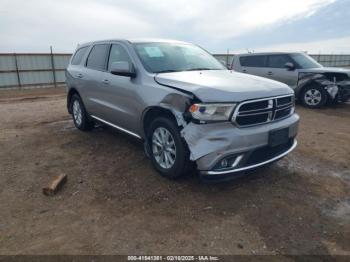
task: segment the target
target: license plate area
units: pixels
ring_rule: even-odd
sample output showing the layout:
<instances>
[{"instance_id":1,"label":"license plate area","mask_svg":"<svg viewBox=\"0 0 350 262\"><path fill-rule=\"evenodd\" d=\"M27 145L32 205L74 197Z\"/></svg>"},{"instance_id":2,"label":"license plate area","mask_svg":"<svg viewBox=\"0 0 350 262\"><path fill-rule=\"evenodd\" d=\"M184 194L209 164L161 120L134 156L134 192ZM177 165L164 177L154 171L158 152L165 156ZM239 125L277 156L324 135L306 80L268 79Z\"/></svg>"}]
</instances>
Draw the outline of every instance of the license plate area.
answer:
<instances>
[{"instance_id":1,"label":"license plate area","mask_svg":"<svg viewBox=\"0 0 350 262\"><path fill-rule=\"evenodd\" d=\"M273 147L278 146L282 144L286 144L289 140L289 128L282 128L284 129L274 130L270 131L269 134L268 142L270 147Z\"/></svg>"}]
</instances>

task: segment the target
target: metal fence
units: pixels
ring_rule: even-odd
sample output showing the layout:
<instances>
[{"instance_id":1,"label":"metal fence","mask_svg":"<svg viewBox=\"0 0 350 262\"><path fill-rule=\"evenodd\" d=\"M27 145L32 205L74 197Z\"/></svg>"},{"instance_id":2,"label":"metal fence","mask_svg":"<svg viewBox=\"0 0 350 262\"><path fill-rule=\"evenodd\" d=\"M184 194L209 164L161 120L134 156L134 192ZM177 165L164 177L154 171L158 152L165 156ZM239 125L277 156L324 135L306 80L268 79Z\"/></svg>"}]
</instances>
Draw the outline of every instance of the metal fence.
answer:
<instances>
[{"instance_id":1,"label":"metal fence","mask_svg":"<svg viewBox=\"0 0 350 262\"><path fill-rule=\"evenodd\" d=\"M335 67L349 67L350 65L350 55L337 55L334 54L330 55L309 55L312 57L317 61L324 66Z\"/></svg>"},{"instance_id":2,"label":"metal fence","mask_svg":"<svg viewBox=\"0 0 350 262\"><path fill-rule=\"evenodd\" d=\"M7 54L0 54L0 89L9 88L21 88L46 87L64 85L65 81L65 70L68 64L71 54L47 53L38 54L32 53L22 53L12 54L5 53ZM345 67L350 67L350 55L310 55L316 60L324 66ZM222 61L229 65L231 65L234 58L234 54L213 54L217 59Z\"/></svg>"},{"instance_id":3,"label":"metal fence","mask_svg":"<svg viewBox=\"0 0 350 262\"><path fill-rule=\"evenodd\" d=\"M18 54L0 54L0 88L21 88L36 87L57 86L65 84L65 70L68 64L71 54L35 53L22 53Z\"/></svg>"},{"instance_id":4,"label":"metal fence","mask_svg":"<svg viewBox=\"0 0 350 262\"><path fill-rule=\"evenodd\" d=\"M314 58L317 61L324 66L329 67L350 67L350 55L336 54L329 54L331 55L323 54L314 55L316 54L310 54L310 56ZM215 57L220 61L224 62L227 66L231 66L233 60L235 55L233 54L214 54Z\"/></svg>"}]
</instances>

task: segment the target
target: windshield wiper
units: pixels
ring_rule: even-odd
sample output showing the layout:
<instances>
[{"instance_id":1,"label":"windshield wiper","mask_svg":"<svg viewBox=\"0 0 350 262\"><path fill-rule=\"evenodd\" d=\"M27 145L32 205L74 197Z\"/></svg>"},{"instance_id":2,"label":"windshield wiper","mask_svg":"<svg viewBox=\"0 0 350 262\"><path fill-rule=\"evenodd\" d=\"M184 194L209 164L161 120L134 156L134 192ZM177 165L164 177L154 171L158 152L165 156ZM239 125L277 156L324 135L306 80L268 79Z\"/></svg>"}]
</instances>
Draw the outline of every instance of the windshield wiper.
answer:
<instances>
[{"instance_id":1,"label":"windshield wiper","mask_svg":"<svg viewBox=\"0 0 350 262\"><path fill-rule=\"evenodd\" d=\"M214 70L216 69L208 68L202 67L204 68L194 68L184 70L186 71L195 71L210 70Z\"/></svg>"},{"instance_id":2,"label":"windshield wiper","mask_svg":"<svg viewBox=\"0 0 350 262\"><path fill-rule=\"evenodd\" d=\"M199 68L193 68L181 70L175 70L171 69L154 72L158 74L159 73L163 73L176 72L191 71L195 71L210 70L219 70L221 69L216 69L210 68L203 67Z\"/></svg>"},{"instance_id":3,"label":"windshield wiper","mask_svg":"<svg viewBox=\"0 0 350 262\"><path fill-rule=\"evenodd\" d=\"M180 72L178 70L174 70L168 69L170 70L165 70L154 72L158 74L159 73L163 73L176 72Z\"/></svg>"}]
</instances>

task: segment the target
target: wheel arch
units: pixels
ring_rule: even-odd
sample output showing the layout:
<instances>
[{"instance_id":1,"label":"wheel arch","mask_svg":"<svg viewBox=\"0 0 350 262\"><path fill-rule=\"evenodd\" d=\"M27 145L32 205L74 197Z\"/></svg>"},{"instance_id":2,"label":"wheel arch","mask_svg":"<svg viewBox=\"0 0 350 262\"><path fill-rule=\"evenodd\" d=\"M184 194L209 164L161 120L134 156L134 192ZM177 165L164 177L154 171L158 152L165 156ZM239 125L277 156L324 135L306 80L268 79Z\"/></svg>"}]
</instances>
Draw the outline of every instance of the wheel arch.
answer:
<instances>
[{"instance_id":1,"label":"wheel arch","mask_svg":"<svg viewBox=\"0 0 350 262\"><path fill-rule=\"evenodd\" d=\"M71 106L71 99L74 94L76 94L80 97L81 97L77 89L73 87L69 89L67 96L67 109L70 114L72 114L72 110L70 104Z\"/></svg>"},{"instance_id":2,"label":"wheel arch","mask_svg":"<svg viewBox=\"0 0 350 262\"><path fill-rule=\"evenodd\" d=\"M142 116L142 128L145 139L147 136L148 129L149 127L151 122L156 118L161 116L170 118L178 124L176 117L172 111L168 108L167 108L160 106L151 106L147 108L146 108L143 113Z\"/></svg>"},{"instance_id":3,"label":"wheel arch","mask_svg":"<svg viewBox=\"0 0 350 262\"><path fill-rule=\"evenodd\" d=\"M298 99L304 106L312 108L319 108L323 106L329 102L330 96L327 90L326 91L326 86L316 81L311 81L302 86L301 88L298 97ZM307 88L312 88L319 89L321 93L323 98L319 101L319 103L315 105L311 105L307 104L303 97L305 92Z\"/></svg>"},{"instance_id":4,"label":"wheel arch","mask_svg":"<svg viewBox=\"0 0 350 262\"><path fill-rule=\"evenodd\" d=\"M309 81L299 88L298 93L298 97L297 97L299 101L302 99L302 96L306 88L314 86L318 86L319 87L324 88L324 87L315 81Z\"/></svg>"}]
</instances>

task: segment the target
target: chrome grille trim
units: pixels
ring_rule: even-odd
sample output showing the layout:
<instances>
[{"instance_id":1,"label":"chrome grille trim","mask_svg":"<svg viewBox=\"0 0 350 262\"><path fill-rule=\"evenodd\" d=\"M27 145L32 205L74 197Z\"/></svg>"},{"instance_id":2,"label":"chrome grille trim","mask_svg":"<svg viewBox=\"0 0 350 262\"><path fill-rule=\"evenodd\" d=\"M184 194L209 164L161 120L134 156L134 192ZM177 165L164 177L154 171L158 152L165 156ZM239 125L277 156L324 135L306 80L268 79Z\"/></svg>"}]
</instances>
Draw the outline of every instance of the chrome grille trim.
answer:
<instances>
[{"instance_id":1,"label":"chrome grille trim","mask_svg":"<svg viewBox=\"0 0 350 262\"><path fill-rule=\"evenodd\" d=\"M282 96L279 96L267 98L252 100L245 101L239 104L234 111L231 120L237 127L247 127L264 124L274 121L280 120L288 117L294 113L294 95L286 95ZM268 101L268 105L266 108L253 110L240 110L243 105L254 103L261 101ZM245 119L249 121L247 117L262 115L266 113L266 121L249 124L238 124L239 120ZM290 108L289 112L287 115L277 118L276 117L276 113L287 109ZM286 98L290 97L290 102L286 103L281 103L280 99Z\"/></svg>"}]
</instances>

